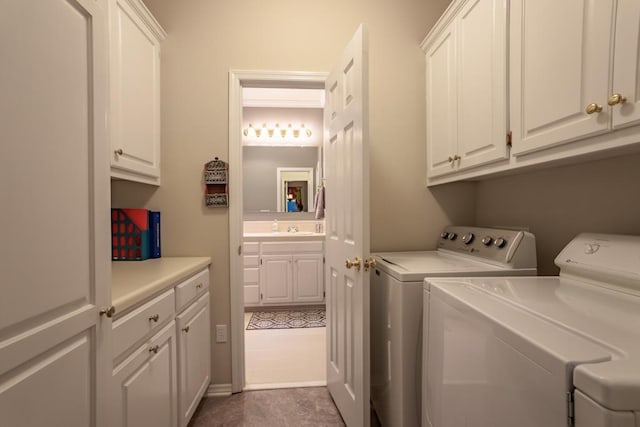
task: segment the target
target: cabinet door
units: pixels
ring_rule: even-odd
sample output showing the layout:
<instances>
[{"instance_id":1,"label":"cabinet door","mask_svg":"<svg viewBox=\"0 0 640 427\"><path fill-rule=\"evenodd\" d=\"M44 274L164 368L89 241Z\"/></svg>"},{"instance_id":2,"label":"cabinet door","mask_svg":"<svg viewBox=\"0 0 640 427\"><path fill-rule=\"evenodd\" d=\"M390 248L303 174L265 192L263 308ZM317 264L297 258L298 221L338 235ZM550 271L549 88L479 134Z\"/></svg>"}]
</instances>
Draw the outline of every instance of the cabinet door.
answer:
<instances>
[{"instance_id":1,"label":"cabinet door","mask_svg":"<svg viewBox=\"0 0 640 427\"><path fill-rule=\"evenodd\" d=\"M291 255L263 255L261 269L261 298L263 304L290 302L293 300L292 293L292 259Z\"/></svg>"},{"instance_id":2,"label":"cabinet door","mask_svg":"<svg viewBox=\"0 0 640 427\"><path fill-rule=\"evenodd\" d=\"M209 294L208 292L195 302L181 314L177 316L178 350L179 418L179 427L185 427L195 411L200 400L208 388L210 381L210 311Z\"/></svg>"},{"instance_id":3,"label":"cabinet door","mask_svg":"<svg viewBox=\"0 0 640 427\"><path fill-rule=\"evenodd\" d=\"M464 169L508 158L507 133L507 100L506 51L507 41L506 37L507 19L506 2L502 0L469 0L459 13L456 23L457 44L456 67L458 81L457 91L458 105L457 126L458 146L456 154L459 159L458 169Z\"/></svg>"},{"instance_id":4,"label":"cabinet door","mask_svg":"<svg viewBox=\"0 0 640 427\"><path fill-rule=\"evenodd\" d=\"M455 61L456 43L453 23L444 29L429 46L426 52L426 98L427 120L427 174L432 177L445 174L455 170L455 162L451 160L456 153L458 140L457 119L456 63Z\"/></svg>"},{"instance_id":5,"label":"cabinet door","mask_svg":"<svg viewBox=\"0 0 640 427\"><path fill-rule=\"evenodd\" d=\"M511 124L513 135L512 153L516 156L556 145L582 137L608 131L610 115L607 102L610 77L610 48L612 40L612 24L613 0L600 0L596 1L576 0L559 2L555 0L511 1L510 64ZM587 114L585 108L593 103L603 107L602 112Z\"/></svg>"},{"instance_id":6,"label":"cabinet door","mask_svg":"<svg viewBox=\"0 0 640 427\"><path fill-rule=\"evenodd\" d=\"M113 371L113 394L111 419L113 427L177 427L177 395L176 364L175 321L172 321L149 341L139 348Z\"/></svg>"},{"instance_id":7,"label":"cabinet door","mask_svg":"<svg viewBox=\"0 0 640 427\"><path fill-rule=\"evenodd\" d=\"M310 254L306 255L293 255L293 277L294 301L299 302L322 302L324 299L324 275L323 268L324 266L322 254Z\"/></svg>"},{"instance_id":8,"label":"cabinet door","mask_svg":"<svg viewBox=\"0 0 640 427\"><path fill-rule=\"evenodd\" d=\"M159 183L160 171L160 82L159 76L160 46L158 38L141 18L138 11L134 10L128 0L110 0L111 64L111 120L112 176L136 180L153 184Z\"/></svg>"},{"instance_id":9,"label":"cabinet door","mask_svg":"<svg viewBox=\"0 0 640 427\"><path fill-rule=\"evenodd\" d=\"M613 127L616 128L636 124L640 121L640 3L636 0L618 0L617 7L616 29L614 59L614 74L612 90L612 95L618 93L627 99L624 103L612 106Z\"/></svg>"},{"instance_id":10,"label":"cabinet door","mask_svg":"<svg viewBox=\"0 0 640 427\"><path fill-rule=\"evenodd\" d=\"M108 388L111 373L110 364L111 320L98 312L110 303L109 181L107 132L105 120L108 95L107 74L107 6L105 0L48 0L44 1L2 1L0 15L0 165L0 221L3 225L0 249L0 425L5 426L62 426L69 427L104 426L109 417Z\"/></svg>"}]
</instances>

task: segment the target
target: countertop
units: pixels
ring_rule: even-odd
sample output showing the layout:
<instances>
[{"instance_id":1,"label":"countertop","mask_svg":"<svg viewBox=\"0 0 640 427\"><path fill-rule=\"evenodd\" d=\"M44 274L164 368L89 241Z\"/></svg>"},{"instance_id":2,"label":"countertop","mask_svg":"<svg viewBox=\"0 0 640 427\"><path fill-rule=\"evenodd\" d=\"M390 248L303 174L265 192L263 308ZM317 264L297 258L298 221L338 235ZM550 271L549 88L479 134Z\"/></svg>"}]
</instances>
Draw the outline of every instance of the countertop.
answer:
<instances>
[{"instance_id":1,"label":"countertop","mask_svg":"<svg viewBox=\"0 0 640 427\"><path fill-rule=\"evenodd\" d=\"M245 232L243 235L243 241L294 241L311 240L316 241L325 239L325 233L306 232Z\"/></svg>"},{"instance_id":2,"label":"countertop","mask_svg":"<svg viewBox=\"0 0 640 427\"><path fill-rule=\"evenodd\" d=\"M154 295L207 267L211 262L210 257L165 257L140 261L112 261L112 304L116 310L116 315L121 313Z\"/></svg>"}]
</instances>

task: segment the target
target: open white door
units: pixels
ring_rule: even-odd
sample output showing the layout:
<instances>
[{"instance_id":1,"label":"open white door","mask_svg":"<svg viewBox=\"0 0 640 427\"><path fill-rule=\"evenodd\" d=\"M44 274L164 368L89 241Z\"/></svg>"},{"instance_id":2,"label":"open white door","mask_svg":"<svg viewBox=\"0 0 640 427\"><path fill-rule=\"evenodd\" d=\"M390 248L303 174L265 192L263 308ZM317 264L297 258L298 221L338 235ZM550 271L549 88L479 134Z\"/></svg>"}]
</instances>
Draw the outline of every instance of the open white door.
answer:
<instances>
[{"instance_id":1,"label":"open white door","mask_svg":"<svg viewBox=\"0 0 640 427\"><path fill-rule=\"evenodd\" d=\"M364 260L369 258L369 176L368 141L368 55L365 26L361 25L347 46L339 62L326 80L325 133L324 144L326 159L325 167L326 189L326 236L327 324L327 382L329 390L348 427L369 426L369 274L364 268Z\"/></svg>"}]
</instances>

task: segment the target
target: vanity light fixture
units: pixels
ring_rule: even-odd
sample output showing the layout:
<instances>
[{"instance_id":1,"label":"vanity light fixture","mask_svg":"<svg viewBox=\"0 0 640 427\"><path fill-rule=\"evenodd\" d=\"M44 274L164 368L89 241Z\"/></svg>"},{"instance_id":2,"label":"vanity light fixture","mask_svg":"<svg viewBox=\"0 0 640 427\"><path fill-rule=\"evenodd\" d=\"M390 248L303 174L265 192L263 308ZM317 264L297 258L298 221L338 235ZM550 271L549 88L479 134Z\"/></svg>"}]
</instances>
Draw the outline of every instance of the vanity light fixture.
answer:
<instances>
[{"instance_id":1,"label":"vanity light fixture","mask_svg":"<svg viewBox=\"0 0 640 427\"><path fill-rule=\"evenodd\" d=\"M255 128L251 123L243 131L243 136L250 138L260 138L264 136L272 139L274 135L278 135L283 139L288 137L296 139L302 137L310 138L312 135L312 131L305 127L304 123L301 123L299 127L295 127L291 124L288 124L287 127L280 127L280 123L276 123L272 126L268 126L267 123L263 123L261 128Z\"/></svg>"}]
</instances>

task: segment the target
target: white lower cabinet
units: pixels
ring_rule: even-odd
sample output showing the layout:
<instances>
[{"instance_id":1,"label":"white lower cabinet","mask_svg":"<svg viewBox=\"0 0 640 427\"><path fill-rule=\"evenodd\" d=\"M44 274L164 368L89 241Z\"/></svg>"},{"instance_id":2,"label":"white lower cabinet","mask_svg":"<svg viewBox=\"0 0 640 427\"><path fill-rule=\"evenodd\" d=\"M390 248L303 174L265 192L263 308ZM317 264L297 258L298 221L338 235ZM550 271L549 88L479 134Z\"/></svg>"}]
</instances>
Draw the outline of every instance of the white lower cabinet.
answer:
<instances>
[{"instance_id":1,"label":"white lower cabinet","mask_svg":"<svg viewBox=\"0 0 640 427\"><path fill-rule=\"evenodd\" d=\"M114 370L113 381L115 397L112 406L112 426L125 427L135 426L174 427L178 426L177 407L176 343L175 323L173 320L158 333L139 347L119 365Z\"/></svg>"},{"instance_id":2,"label":"white lower cabinet","mask_svg":"<svg viewBox=\"0 0 640 427\"><path fill-rule=\"evenodd\" d=\"M244 242L244 286L245 306L280 305L300 305L324 302L324 245L322 241L290 241L286 242Z\"/></svg>"},{"instance_id":3,"label":"white lower cabinet","mask_svg":"<svg viewBox=\"0 0 640 427\"><path fill-rule=\"evenodd\" d=\"M288 303L293 302L292 265L292 255L265 255L261 257L261 293L260 295L262 304L271 304Z\"/></svg>"},{"instance_id":4,"label":"white lower cabinet","mask_svg":"<svg viewBox=\"0 0 640 427\"><path fill-rule=\"evenodd\" d=\"M179 426L183 427L187 425L203 395L206 391L210 382L210 309L209 294L208 292L176 317L176 322L178 337L179 393L178 399L179 421Z\"/></svg>"},{"instance_id":5,"label":"white lower cabinet","mask_svg":"<svg viewBox=\"0 0 640 427\"><path fill-rule=\"evenodd\" d=\"M210 382L210 331L209 272L205 269L185 280L171 286L159 295L124 312L113 323L113 332L114 363L112 387L112 427L183 427L187 425Z\"/></svg>"}]
</instances>

